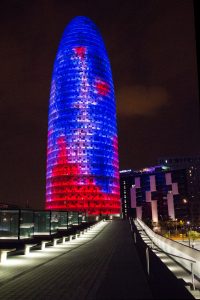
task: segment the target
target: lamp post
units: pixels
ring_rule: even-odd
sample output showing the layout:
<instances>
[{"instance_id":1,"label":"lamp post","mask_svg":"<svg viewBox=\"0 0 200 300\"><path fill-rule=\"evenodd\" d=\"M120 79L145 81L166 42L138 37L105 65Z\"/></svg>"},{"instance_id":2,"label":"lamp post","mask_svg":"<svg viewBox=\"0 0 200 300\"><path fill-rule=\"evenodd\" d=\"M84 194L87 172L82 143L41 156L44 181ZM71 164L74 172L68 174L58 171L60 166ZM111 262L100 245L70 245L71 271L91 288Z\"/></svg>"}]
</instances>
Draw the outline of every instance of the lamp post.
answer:
<instances>
[{"instance_id":1,"label":"lamp post","mask_svg":"<svg viewBox=\"0 0 200 300\"><path fill-rule=\"evenodd\" d=\"M175 225L176 227L175 226L176 236L177 234L177 217L175 220Z\"/></svg>"},{"instance_id":2,"label":"lamp post","mask_svg":"<svg viewBox=\"0 0 200 300\"><path fill-rule=\"evenodd\" d=\"M189 224L190 226L190 221L187 221L187 226L188 224L187 228L187 232L188 236L189 248L190 246L190 228Z\"/></svg>"}]
</instances>

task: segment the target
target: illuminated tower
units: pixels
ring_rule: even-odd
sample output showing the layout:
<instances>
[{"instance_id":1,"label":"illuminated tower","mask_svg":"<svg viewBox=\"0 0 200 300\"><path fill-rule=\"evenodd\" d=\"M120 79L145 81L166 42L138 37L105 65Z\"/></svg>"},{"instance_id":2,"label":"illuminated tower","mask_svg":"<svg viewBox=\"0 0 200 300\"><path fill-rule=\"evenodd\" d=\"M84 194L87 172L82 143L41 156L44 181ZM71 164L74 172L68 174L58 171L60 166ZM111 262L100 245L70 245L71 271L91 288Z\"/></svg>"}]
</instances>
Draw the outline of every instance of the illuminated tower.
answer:
<instances>
[{"instance_id":1,"label":"illuminated tower","mask_svg":"<svg viewBox=\"0 0 200 300\"><path fill-rule=\"evenodd\" d=\"M73 19L66 28L60 43L54 66L51 86L49 110L47 159L46 186L46 209L86 211L90 214L118 214L120 210L117 131L116 126L116 107L111 70L109 61L102 38L95 25L90 19L81 16Z\"/></svg>"}]
</instances>

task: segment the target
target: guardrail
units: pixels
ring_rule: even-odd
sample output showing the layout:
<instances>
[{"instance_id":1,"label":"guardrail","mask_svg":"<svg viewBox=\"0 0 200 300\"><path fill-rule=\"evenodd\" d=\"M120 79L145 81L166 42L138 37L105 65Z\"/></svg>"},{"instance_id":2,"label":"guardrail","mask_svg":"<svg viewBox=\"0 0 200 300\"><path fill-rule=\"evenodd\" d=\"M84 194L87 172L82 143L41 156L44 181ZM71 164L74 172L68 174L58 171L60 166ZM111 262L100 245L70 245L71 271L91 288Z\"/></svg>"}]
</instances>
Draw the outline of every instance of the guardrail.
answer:
<instances>
[{"instance_id":1,"label":"guardrail","mask_svg":"<svg viewBox=\"0 0 200 300\"><path fill-rule=\"evenodd\" d=\"M60 230L66 230L74 226L79 225L88 221L88 217L86 212L71 211L58 211L42 210L20 209L0 209L0 240L15 239L29 239L39 235L50 235L55 234Z\"/></svg>"},{"instance_id":2,"label":"guardrail","mask_svg":"<svg viewBox=\"0 0 200 300\"><path fill-rule=\"evenodd\" d=\"M190 272L194 277L194 275L198 278L200 279L200 251L182 244L159 235L154 232L143 222L139 219L136 219L136 220L147 235L157 247L161 249L162 251L170 256L173 256L173 259ZM191 265L192 262L192 267Z\"/></svg>"}]
</instances>

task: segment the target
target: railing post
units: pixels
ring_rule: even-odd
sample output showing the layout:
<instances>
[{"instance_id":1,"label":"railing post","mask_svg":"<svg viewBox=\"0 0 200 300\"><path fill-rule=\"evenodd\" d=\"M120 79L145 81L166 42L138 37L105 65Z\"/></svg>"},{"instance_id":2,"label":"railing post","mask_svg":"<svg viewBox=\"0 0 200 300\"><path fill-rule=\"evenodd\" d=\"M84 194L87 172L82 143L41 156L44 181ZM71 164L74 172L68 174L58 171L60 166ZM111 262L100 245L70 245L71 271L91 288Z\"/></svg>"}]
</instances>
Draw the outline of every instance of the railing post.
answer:
<instances>
[{"instance_id":1,"label":"railing post","mask_svg":"<svg viewBox=\"0 0 200 300\"><path fill-rule=\"evenodd\" d=\"M149 267L149 250L147 246L146 251L146 258L147 270L148 276L150 272Z\"/></svg>"},{"instance_id":2,"label":"railing post","mask_svg":"<svg viewBox=\"0 0 200 300\"><path fill-rule=\"evenodd\" d=\"M195 290L195 286L194 277L193 267L193 263L191 263L191 270L192 282L193 290Z\"/></svg>"},{"instance_id":3,"label":"railing post","mask_svg":"<svg viewBox=\"0 0 200 300\"><path fill-rule=\"evenodd\" d=\"M20 240L21 230L21 226L20 228L21 222L21 209L19 209L18 212L18 240Z\"/></svg>"},{"instance_id":4,"label":"railing post","mask_svg":"<svg viewBox=\"0 0 200 300\"><path fill-rule=\"evenodd\" d=\"M51 225L52 213L50 209L49 213L50 211L49 218L50 216L49 221L49 234L51 235L52 230L51 229Z\"/></svg>"},{"instance_id":5,"label":"railing post","mask_svg":"<svg viewBox=\"0 0 200 300\"><path fill-rule=\"evenodd\" d=\"M130 227L131 227L131 232L133 232L133 230L132 223Z\"/></svg>"},{"instance_id":6,"label":"railing post","mask_svg":"<svg viewBox=\"0 0 200 300\"><path fill-rule=\"evenodd\" d=\"M136 245L136 232L133 233L134 237L134 242Z\"/></svg>"},{"instance_id":7,"label":"railing post","mask_svg":"<svg viewBox=\"0 0 200 300\"><path fill-rule=\"evenodd\" d=\"M33 210L32 211L32 220L34 225L33 228L33 237L35 233L35 214Z\"/></svg>"}]
</instances>

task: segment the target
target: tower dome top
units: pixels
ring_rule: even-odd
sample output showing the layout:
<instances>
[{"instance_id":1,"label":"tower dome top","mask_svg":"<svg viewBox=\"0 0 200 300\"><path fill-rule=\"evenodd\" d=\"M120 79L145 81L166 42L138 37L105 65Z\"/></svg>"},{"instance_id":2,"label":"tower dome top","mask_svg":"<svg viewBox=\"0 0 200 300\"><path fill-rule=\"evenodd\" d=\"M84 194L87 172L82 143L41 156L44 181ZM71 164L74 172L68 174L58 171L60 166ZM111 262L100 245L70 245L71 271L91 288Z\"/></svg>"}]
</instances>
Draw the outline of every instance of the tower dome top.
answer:
<instances>
[{"instance_id":1,"label":"tower dome top","mask_svg":"<svg viewBox=\"0 0 200 300\"><path fill-rule=\"evenodd\" d=\"M103 40L99 31L97 27L93 21L89 18L85 16L76 16L69 22L65 29L60 43L60 47L64 47L63 46L64 43L65 47L70 44L70 46L74 46L81 45L93 47L94 45L98 50L99 46L103 51L106 51L105 48Z\"/></svg>"},{"instance_id":2,"label":"tower dome top","mask_svg":"<svg viewBox=\"0 0 200 300\"><path fill-rule=\"evenodd\" d=\"M68 26L71 27L80 27L82 28L90 26L91 27L98 31L97 27L93 21L89 18L86 16L77 16L75 17L68 23L67 28Z\"/></svg>"}]
</instances>

